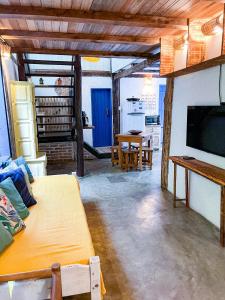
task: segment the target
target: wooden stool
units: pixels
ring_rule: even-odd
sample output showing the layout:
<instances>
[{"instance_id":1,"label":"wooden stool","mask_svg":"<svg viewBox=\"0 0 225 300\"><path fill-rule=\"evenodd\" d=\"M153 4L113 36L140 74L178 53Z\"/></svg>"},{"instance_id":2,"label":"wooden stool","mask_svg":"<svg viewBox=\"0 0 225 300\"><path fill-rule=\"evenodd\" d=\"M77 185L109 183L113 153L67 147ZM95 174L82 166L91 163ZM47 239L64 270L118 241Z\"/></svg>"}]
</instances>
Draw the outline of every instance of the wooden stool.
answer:
<instances>
[{"instance_id":1,"label":"wooden stool","mask_svg":"<svg viewBox=\"0 0 225 300\"><path fill-rule=\"evenodd\" d=\"M142 160L143 163L147 164L150 168L151 170L152 168L152 156L153 150L151 148L147 147L143 147L142 150L143 155Z\"/></svg>"},{"instance_id":2,"label":"wooden stool","mask_svg":"<svg viewBox=\"0 0 225 300\"><path fill-rule=\"evenodd\" d=\"M128 149L126 150L122 150L123 162L122 164L124 168L125 168L127 172L129 168L132 169L130 168L135 168L137 171L138 163L138 150L134 150Z\"/></svg>"},{"instance_id":3,"label":"wooden stool","mask_svg":"<svg viewBox=\"0 0 225 300\"><path fill-rule=\"evenodd\" d=\"M111 158L112 166L114 166L114 164L117 164L118 166L119 162L119 146L112 146L111 149Z\"/></svg>"}]
</instances>

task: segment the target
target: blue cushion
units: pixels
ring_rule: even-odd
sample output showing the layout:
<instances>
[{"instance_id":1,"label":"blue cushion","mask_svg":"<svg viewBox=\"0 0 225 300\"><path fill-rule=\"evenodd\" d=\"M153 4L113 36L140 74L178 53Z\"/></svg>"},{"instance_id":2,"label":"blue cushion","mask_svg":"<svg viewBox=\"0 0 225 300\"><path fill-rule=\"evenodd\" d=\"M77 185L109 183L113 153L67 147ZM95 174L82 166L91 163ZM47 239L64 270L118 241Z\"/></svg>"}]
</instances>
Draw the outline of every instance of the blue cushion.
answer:
<instances>
[{"instance_id":1,"label":"blue cushion","mask_svg":"<svg viewBox=\"0 0 225 300\"><path fill-rule=\"evenodd\" d=\"M3 191L14 207L21 218L23 219L29 215L29 211L25 205L23 201L12 180L9 176L8 178L3 181L0 183L0 187Z\"/></svg>"},{"instance_id":2,"label":"blue cushion","mask_svg":"<svg viewBox=\"0 0 225 300\"><path fill-rule=\"evenodd\" d=\"M26 207L29 207L37 203L35 199L31 196L28 190L23 172L19 167L18 169L10 171L4 173L0 173L0 182L4 181L6 178L10 177L12 180L16 188L21 196Z\"/></svg>"},{"instance_id":3,"label":"blue cushion","mask_svg":"<svg viewBox=\"0 0 225 300\"><path fill-rule=\"evenodd\" d=\"M31 171L27 163L23 157L21 157L23 156L19 157L13 161L18 165L16 166L24 165L28 174L29 179L30 183L34 182L34 179Z\"/></svg>"}]
</instances>

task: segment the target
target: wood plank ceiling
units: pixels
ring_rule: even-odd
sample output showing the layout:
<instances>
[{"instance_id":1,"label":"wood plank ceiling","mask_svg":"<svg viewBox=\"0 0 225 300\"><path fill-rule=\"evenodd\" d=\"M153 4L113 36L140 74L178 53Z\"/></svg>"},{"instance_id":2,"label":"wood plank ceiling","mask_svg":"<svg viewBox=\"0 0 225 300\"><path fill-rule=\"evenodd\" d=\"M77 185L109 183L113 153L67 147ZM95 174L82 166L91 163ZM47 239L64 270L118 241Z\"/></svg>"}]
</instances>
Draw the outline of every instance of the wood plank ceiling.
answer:
<instances>
[{"instance_id":1,"label":"wood plank ceiling","mask_svg":"<svg viewBox=\"0 0 225 300\"><path fill-rule=\"evenodd\" d=\"M144 56L148 55L153 45L158 44L160 36L174 34L178 34L187 27L184 26L187 18L209 18L214 16L223 11L223 3L204 0L0 0L0 34L7 42L11 46L22 51L31 49L35 52L41 51L46 52L42 49L64 49L64 54L76 51L86 54L114 54L129 56ZM73 12L72 10L90 12L92 20L91 21L89 15L77 18L68 18L67 13L72 16ZM147 21L144 23L146 16L151 16L166 17L166 19L161 18L151 21L149 27ZM38 15L34 16L35 8L48 8ZM135 15L136 21L140 20L140 15L142 23L134 22L129 14ZM127 18L128 22L119 22L121 15ZM57 12L56 17L46 16L51 13ZM99 17L95 20L96 12L102 12ZM23 6L29 10L27 14L23 10ZM62 12L56 9L69 9ZM62 19L62 15L67 17ZM54 7L56 10L49 9Z\"/></svg>"}]
</instances>

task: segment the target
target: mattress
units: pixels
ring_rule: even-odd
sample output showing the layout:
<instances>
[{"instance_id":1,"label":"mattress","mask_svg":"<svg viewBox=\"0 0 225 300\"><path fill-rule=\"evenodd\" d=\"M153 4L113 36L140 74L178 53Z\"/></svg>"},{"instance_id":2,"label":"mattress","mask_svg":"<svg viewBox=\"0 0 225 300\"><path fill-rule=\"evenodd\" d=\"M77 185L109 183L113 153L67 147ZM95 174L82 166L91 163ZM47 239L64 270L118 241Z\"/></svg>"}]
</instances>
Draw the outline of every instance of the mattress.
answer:
<instances>
[{"instance_id":1,"label":"mattress","mask_svg":"<svg viewBox=\"0 0 225 300\"><path fill-rule=\"evenodd\" d=\"M54 263L59 262L62 266L73 264L88 264L90 257L95 255L83 205L80 198L79 185L74 176L66 175L59 175L57 176L48 176L37 178L32 186L34 197L37 201L37 205L30 207L30 214L25 220L26 228L15 236L14 241L0 256L0 275L4 275L12 273L26 272L49 268Z\"/></svg>"}]
</instances>

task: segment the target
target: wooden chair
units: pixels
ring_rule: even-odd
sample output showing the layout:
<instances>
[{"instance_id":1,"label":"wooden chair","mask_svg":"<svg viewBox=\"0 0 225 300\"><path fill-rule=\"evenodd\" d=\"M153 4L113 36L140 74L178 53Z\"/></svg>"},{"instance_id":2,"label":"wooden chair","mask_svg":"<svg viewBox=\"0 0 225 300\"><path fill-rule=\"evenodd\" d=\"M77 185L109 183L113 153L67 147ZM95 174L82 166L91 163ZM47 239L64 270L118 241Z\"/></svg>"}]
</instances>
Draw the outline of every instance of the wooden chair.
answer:
<instances>
[{"instance_id":1,"label":"wooden chair","mask_svg":"<svg viewBox=\"0 0 225 300\"><path fill-rule=\"evenodd\" d=\"M151 170L152 168L152 162L153 150L149 147L142 147L142 154L143 152L142 161L143 163L148 165L150 168Z\"/></svg>"},{"instance_id":2,"label":"wooden chair","mask_svg":"<svg viewBox=\"0 0 225 300\"><path fill-rule=\"evenodd\" d=\"M112 146L111 149L111 156L112 166L114 166L114 164L117 164L118 166L119 162L119 146Z\"/></svg>"},{"instance_id":3,"label":"wooden chair","mask_svg":"<svg viewBox=\"0 0 225 300\"><path fill-rule=\"evenodd\" d=\"M62 290L61 273L61 269L60 264L56 263L57 264L53 264L51 268L42 270L27 272L23 273L19 273L7 275L1 275L0 278L0 282L16 281L23 280L31 280L48 278L52 277L52 283L50 300L62 300Z\"/></svg>"},{"instance_id":4,"label":"wooden chair","mask_svg":"<svg viewBox=\"0 0 225 300\"><path fill-rule=\"evenodd\" d=\"M127 148L129 149L123 150L122 151L122 155L123 159L122 164L123 168L127 171L128 171L130 167L130 169L135 168L137 171L138 163L138 152L140 151L131 149Z\"/></svg>"},{"instance_id":5,"label":"wooden chair","mask_svg":"<svg viewBox=\"0 0 225 300\"><path fill-rule=\"evenodd\" d=\"M116 136L119 143L119 164L121 168L127 168L126 163L126 157L127 155L122 152L126 151L123 149L123 145L124 143L128 144L128 149L135 152L136 154L136 150L131 149L131 144L134 143L138 144L139 146L139 154L138 165L140 170L142 170L142 136L138 135L123 135L119 134ZM135 164L131 165L136 168ZM129 161L129 153L128 155L128 163ZM138 158L138 154L137 152L137 156ZM136 155L135 153L135 157L136 159ZM132 153L131 155L133 155ZM129 163L127 164L129 165ZM127 167L129 168L129 166Z\"/></svg>"}]
</instances>

